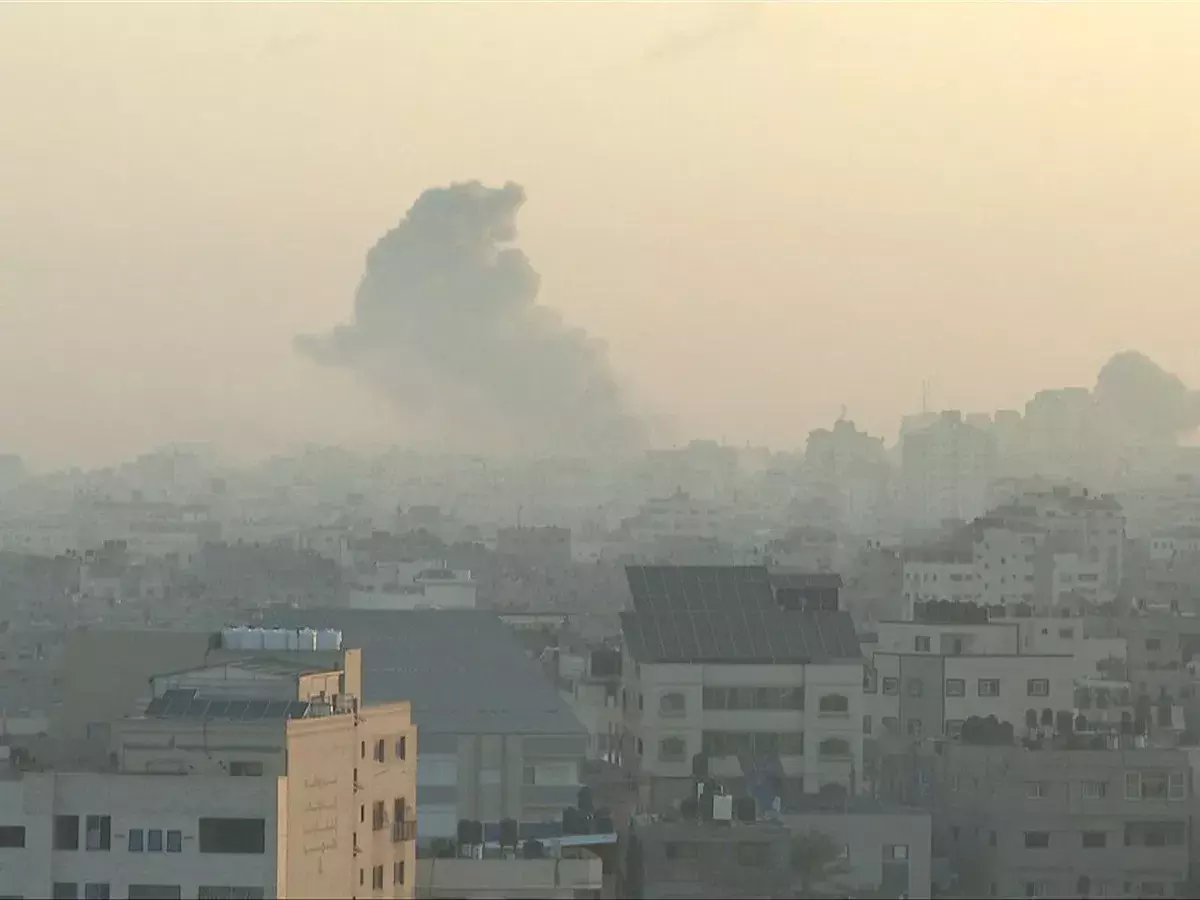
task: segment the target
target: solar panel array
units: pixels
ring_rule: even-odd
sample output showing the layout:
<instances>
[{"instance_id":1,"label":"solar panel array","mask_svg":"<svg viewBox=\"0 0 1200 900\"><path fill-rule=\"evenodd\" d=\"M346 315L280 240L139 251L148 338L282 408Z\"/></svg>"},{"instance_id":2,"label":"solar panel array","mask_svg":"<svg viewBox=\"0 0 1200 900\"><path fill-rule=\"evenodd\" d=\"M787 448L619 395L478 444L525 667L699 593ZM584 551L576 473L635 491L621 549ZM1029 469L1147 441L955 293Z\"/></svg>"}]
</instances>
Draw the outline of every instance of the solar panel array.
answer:
<instances>
[{"instance_id":1,"label":"solar panel array","mask_svg":"<svg viewBox=\"0 0 1200 900\"><path fill-rule=\"evenodd\" d=\"M781 610L773 593L770 575L765 567L705 567L635 566L625 569L635 608L621 615L623 633L629 651L635 660L649 662L803 663L860 658L861 650L851 618L845 612L805 612Z\"/></svg>"},{"instance_id":2,"label":"solar panel array","mask_svg":"<svg viewBox=\"0 0 1200 900\"><path fill-rule=\"evenodd\" d=\"M775 604L769 576L765 567L751 566L628 566L625 571L636 611L667 612L694 610L714 610L748 607L762 609L774 608Z\"/></svg>"},{"instance_id":3,"label":"solar panel array","mask_svg":"<svg viewBox=\"0 0 1200 900\"><path fill-rule=\"evenodd\" d=\"M306 701L226 700L199 698L195 689L182 690L166 690L162 696L151 701L145 712L146 717L165 718L213 718L234 721L282 720L307 717L312 706Z\"/></svg>"}]
</instances>

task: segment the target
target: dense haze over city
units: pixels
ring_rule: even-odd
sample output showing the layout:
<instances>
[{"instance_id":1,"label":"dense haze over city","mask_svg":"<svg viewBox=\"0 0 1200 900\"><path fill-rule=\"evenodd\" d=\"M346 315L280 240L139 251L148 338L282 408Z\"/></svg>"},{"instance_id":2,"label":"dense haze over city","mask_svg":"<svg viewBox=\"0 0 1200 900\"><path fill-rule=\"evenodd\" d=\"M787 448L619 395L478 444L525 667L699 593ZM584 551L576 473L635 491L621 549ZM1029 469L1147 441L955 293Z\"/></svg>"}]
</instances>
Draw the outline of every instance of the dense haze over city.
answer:
<instances>
[{"instance_id":1,"label":"dense haze over city","mask_svg":"<svg viewBox=\"0 0 1200 900\"><path fill-rule=\"evenodd\" d=\"M341 897L578 899L1200 897L1200 363L1195 348L1200 202L1200 4L800 3L590 4L0 4L0 897L246 900Z\"/></svg>"},{"instance_id":2,"label":"dense haze over city","mask_svg":"<svg viewBox=\"0 0 1200 900\"><path fill-rule=\"evenodd\" d=\"M426 415L404 415L346 366L326 367L293 349L294 336L325 334L350 321L368 252L426 191L476 179L493 189L514 181L525 190L516 243L540 278L537 302L605 346L618 393L666 444L698 437L791 448L844 407L863 428L894 439L901 415L920 407L922 381L938 408L1017 408L1039 388L1090 384L1113 353L1137 348L1192 385L1200 381L1186 323L1196 262L1190 246L1198 211L1192 170L1198 123L1191 68L1193 4L875 6L871 5L519 5L500 8L421 4L398 13L370 6L122 8L8 4L0 15L0 101L5 109L0 232L0 367L7 444L38 468L114 463L171 440L204 440L254 458L313 442L373 448L437 438Z\"/></svg>"}]
</instances>

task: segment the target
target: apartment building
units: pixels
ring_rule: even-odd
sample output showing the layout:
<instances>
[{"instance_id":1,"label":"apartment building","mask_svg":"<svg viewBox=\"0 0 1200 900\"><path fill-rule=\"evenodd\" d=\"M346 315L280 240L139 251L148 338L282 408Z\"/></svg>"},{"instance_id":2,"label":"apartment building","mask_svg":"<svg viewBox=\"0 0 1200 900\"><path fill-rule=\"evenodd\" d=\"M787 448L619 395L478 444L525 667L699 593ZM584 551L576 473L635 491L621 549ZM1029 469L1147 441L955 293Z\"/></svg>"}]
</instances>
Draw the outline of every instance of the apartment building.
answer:
<instances>
[{"instance_id":1,"label":"apartment building","mask_svg":"<svg viewBox=\"0 0 1200 900\"><path fill-rule=\"evenodd\" d=\"M1086 490L1061 486L1046 492L1023 494L1015 503L992 510L988 516L1000 519L1009 527L1025 526L1038 529L1046 534L1048 543L1058 552L1078 552L1085 560L1099 564L1101 576L1100 584L1105 600L1110 600L1119 594L1124 573L1125 533L1126 518L1120 504L1110 495L1092 495Z\"/></svg>"},{"instance_id":2,"label":"apartment building","mask_svg":"<svg viewBox=\"0 0 1200 900\"><path fill-rule=\"evenodd\" d=\"M693 767L698 756L711 775L739 794L762 773L770 774L771 789L785 807L797 796L837 784L852 793L862 787L862 656L849 614L831 608L827 589L813 594L812 607L786 608L789 577L773 587L771 575L762 567L628 567L627 573L635 608L621 616L625 646L622 666L623 764L638 777L644 807L658 811L669 811L692 790Z\"/></svg>"},{"instance_id":3,"label":"apartment building","mask_svg":"<svg viewBox=\"0 0 1200 900\"><path fill-rule=\"evenodd\" d=\"M878 737L903 736L909 739L958 735L967 717L991 715L1020 729L1032 709L1040 716L1043 710L1070 711L1075 707L1075 680L1086 673L1086 666L1070 655L993 654L951 655L874 651L865 686L863 732Z\"/></svg>"},{"instance_id":4,"label":"apartment building","mask_svg":"<svg viewBox=\"0 0 1200 900\"><path fill-rule=\"evenodd\" d=\"M988 487L994 468L994 439L988 431L965 423L960 411L945 411L924 427L915 427L903 432L901 442L901 484L902 506L906 522L916 528L937 529L947 520L968 521L985 512Z\"/></svg>"},{"instance_id":5,"label":"apartment building","mask_svg":"<svg viewBox=\"0 0 1200 900\"><path fill-rule=\"evenodd\" d=\"M916 603L933 601L942 602L977 602L980 598L975 561L970 550L950 545L910 548L902 553L903 618L912 620Z\"/></svg>"},{"instance_id":6,"label":"apartment building","mask_svg":"<svg viewBox=\"0 0 1200 900\"><path fill-rule=\"evenodd\" d=\"M247 898L262 897L412 897L415 866L416 733L408 704L364 705L354 669L324 668L301 655L260 656L168 673L151 679L151 700L139 714L111 721L103 735L93 728L92 742L103 740L108 749L91 768L55 769L26 752L11 759L0 785L0 829L6 848L0 850L0 894L62 898L161 897Z\"/></svg>"},{"instance_id":7,"label":"apartment building","mask_svg":"<svg viewBox=\"0 0 1200 900\"><path fill-rule=\"evenodd\" d=\"M1185 752L1173 749L1064 750L946 743L934 761L936 852L950 857L963 890L982 896L1017 897L1188 897L1189 847L1194 796L1191 770Z\"/></svg>"}]
</instances>

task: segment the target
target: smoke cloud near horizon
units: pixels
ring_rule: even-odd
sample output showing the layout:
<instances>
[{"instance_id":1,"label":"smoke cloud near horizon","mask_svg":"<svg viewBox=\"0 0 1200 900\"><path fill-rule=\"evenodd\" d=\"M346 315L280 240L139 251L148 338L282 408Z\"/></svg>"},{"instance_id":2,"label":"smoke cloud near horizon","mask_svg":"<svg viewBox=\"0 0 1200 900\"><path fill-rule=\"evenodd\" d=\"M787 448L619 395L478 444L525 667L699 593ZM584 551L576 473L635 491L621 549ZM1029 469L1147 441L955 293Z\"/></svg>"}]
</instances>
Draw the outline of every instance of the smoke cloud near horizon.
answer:
<instances>
[{"instance_id":1,"label":"smoke cloud near horizon","mask_svg":"<svg viewBox=\"0 0 1200 900\"><path fill-rule=\"evenodd\" d=\"M1176 375L1165 370L1142 353L1134 351L1125 351L1112 356L1099 372L1093 394L1096 403L1111 421L1130 434L1154 443L1172 442L1200 428L1200 391L1192 390Z\"/></svg>"},{"instance_id":2,"label":"smoke cloud near horizon","mask_svg":"<svg viewBox=\"0 0 1200 900\"><path fill-rule=\"evenodd\" d=\"M540 279L523 252L510 244L516 239L516 216L526 197L523 187L511 182L495 189L473 181L430 189L421 194L398 225L383 236L367 254L365 271L356 294L352 321L322 335L297 337L297 348L314 361L351 370L389 397L407 423L463 448L591 455L637 449L645 440L643 422L629 413L602 343L581 329L569 327L555 311L537 302Z\"/></svg>"}]
</instances>

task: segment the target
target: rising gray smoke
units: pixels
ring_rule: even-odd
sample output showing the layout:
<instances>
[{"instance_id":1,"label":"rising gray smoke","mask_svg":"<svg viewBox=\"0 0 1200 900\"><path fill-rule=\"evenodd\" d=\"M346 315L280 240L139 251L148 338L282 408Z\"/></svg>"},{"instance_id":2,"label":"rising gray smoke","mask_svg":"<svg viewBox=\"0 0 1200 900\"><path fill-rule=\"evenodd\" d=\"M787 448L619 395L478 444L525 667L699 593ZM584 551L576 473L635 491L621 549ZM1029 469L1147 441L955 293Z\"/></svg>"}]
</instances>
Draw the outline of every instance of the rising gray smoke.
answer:
<instances>
[{"instance_id":1,"label":"rising gray smoke","mask_svg":"<svg viewBox=\"0 0 1200 900\"><path fill-rule=\"evenodd\" d=\"M495 190L475 181L424 191L398 225L382 237L367 255L365 272L356 295L353 320L325 335L297 338L299 348L315 360L353 370L389 396L405 416L435 427L450 441L531 452L590 453L619 451L639 446L644 435L640 423L628 414L602 345L579 329L568 327L554 311L537 303L539 277L521 250L505 246L516 238L515 216L526 198L522 187L511 182Z\"/></svg>"},{"instance_id":2,"label":"rising gray smoke","mask_svg":"<svg viewBox=\"0 0 1200 900\"><path fill-rule=\"evenodd\" d=\"M1143 354L1131 351L1115 354L1100 370L1093 394L1098 407L1108 418L1131 434L1152 442L1172 442L1200 426L1200 392L1189 389L1179 377L1164 370Z\"/></svg>"}]
</instances>

